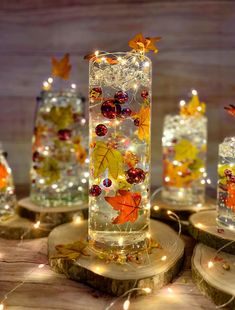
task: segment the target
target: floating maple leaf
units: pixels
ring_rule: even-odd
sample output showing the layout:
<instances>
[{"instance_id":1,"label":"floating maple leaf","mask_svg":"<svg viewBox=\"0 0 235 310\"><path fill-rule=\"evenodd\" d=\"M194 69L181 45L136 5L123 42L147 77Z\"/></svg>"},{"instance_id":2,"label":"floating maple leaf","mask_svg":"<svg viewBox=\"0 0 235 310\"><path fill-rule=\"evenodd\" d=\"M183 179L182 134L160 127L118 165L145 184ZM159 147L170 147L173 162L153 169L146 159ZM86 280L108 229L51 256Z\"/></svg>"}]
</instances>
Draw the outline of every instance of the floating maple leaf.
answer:
<instances>
[{"instance_id":1,"label":"floating maple leaf","mask_svg":"<svg viewBox=\"0 0 235 310\"><path fill-rule=\"evenodd\" d=\"M225 110L231 115L235 117L235 106L231 104L227 107L224 107Z\"/></svg>"},{"instance_id":2,"label":"floating maple leaf","mask_svg":"<svg viewBox=\"0 0 235 310\"><path fill-rule=\"evenodd\" d=\"M105 200L112 206L114 210L119 211L119 215L115 218L113 219L112 223L115 224L123 224L129 221L133 223L137 220L140 207L139 207L141 200L141 194L137 192L132 192L124 190L119 190L117 195L113 197L105 197Z\"/></svg>"},{"instance_id":3,"label":"floating maple leaf","mask_svg":"<svg viewBox=\"0 0 235 310\"><path fill-rule=\"evenodd\" d=\"M159 52L158 51L157 46L156 48L155 43L159 41L162 38L160 37L152 37L154 38L147 37L145 38L142 33L138 33L134 38L129 41L129 46L135 50L136 51L142 52L145 53L151 51L152 51L155 53Z\"/></svg>"},{"instance_id":4,"label":"floating maple leaf","mask_svg":"<svg viewBox=\"0 0 235 310\"><path fill-rule=\"evenodd\" d=\"M4 165L0 163L0 189L5 188L7 184L7 178L9 174L5 166L6 165Z\"/></svg>"},{"instance_id":5,"label":"floating maple leaf","mask_svg":"<svg viewBox=\"0 0 235 310\"><path fill-rule=\"evenodd\" d=\"M135 116L136 119L137 117L139 121L138 124L138 136L140 140L144 140L148 141L149 140L150 132L150 108L148 107L142 107L140 111L137 116Z\"/></svg>"},{"instance_id":6,"label":"floating maple leaf","mask_svg":"<svg viewBox=\"0 0 235 310\"><path fill-rule=\"evenodd\" d=\"M122 157L121 153L117 150L103 142L98 141L96 144L94 149L91 155L92 162L94 167L94 178L100 177L99 176L107 169L113 178L116 179L121 172L121 168L123 160Z\"/></svg>"},{"instance_id":7,"label":"floating maple leaf","mask_svg":"<svg viewBox=\"0 0 235 310\"><path fill-rule=\"evenodd\" d=\"M74 120L73 118L73 114L71 105L66 106L68 107L63 107L53 106L48 113L43 114L42 116L44 120L49 121L55 125L58 129L63 129L68 127L72 124Z\"/></svg>"},{"instance_id":8,"label":"floating maple leaf","mask_svg":"<svg viewBox=\"0 0 235 310\"><path fill-rule=\"evenodd\" d=\"M228 195L226 199L226 205L235 211L235 183L229 182L228 186L227 187Z\"/></svg>"},{"instance_id":9,"label":"floating maple leaf","mask_svg":"<svg viewBox=\"0 0 235 310\"><path fill-rule=\"evenodd\" d=\"M71 69L71 65L69 62L69 55L68 53L64 55L64 57L60 60L55 59L57 58L52 57L52 75L56 77L62 78L62 79L66 80L70 77L69 76Z\"/></svg>"},{"instance_id":10,"label":"floating maple leaf","mask_svg":"<svg viewBox=\"0 0 235 310\"><path fill-rule=\"evenodd\" d=\"M174 159L178 161L191 160L195 160L198 153L198 150L189 140L183 139L175 145L175 157Z\"/></svg>"}]
</instances>

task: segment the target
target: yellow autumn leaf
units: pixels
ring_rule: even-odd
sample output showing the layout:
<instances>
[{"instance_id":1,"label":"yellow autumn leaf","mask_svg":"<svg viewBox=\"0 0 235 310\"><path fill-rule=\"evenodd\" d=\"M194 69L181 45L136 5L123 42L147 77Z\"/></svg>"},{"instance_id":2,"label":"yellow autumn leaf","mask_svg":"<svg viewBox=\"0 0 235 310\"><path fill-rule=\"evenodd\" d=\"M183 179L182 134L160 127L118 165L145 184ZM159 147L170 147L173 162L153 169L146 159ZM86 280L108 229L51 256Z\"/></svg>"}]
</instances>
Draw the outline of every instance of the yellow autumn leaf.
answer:
<instances>
[{"instance_id":1,"label":"yellow autumn leaf","mask_svg":"<svg viewBox=\"0 0 235 310\"><path fill-rule=\"evenodd\" d=\"M73 122L73 115L72 108L69 104L67 107L63 107L53 106L49 112L44 114L43 115L43 119L52 123L59 129L64 129L71 125Z\"/></svg>"},{"instance_id":2,"label":"yellow autumn leaf","mask_svg":"<svg viewBox=\"0 0 235 310\"><path fill-rule=\"evenodd\" d=\"M91 159L93 164L94 172L94 178L96 178L100 176L107 169L112 177L117 180L118 175L121 173L122 169L122 163L123 161L121 153L117 150L115 149L103 142L98 141L96 144L94 149L91 155Z\"/></svg>"},{"instance_id":3,"label":"yellow autumn leaf","mask_svg":"<svg viewBox=\"0 0 235 310\"><path fill-rule=\"evenodd\" d=\"M201 102L200 101L198 95L193 95L190 101L185 105L181 107L180 112L181 115L190 116L199 116L204 115L206 111L206 107L205 103Z\"/></svg>"},{"instance_id":4,"label":"yellow autumn leaf","mask_svg":"<svg viewBox=\"0 0 235 310\"><path fill-rule=\"evenodd\" d=\"M198 153L198 149L189 141L185 139L182 139L176 144L174 148L175 152L175 156L174 159L178 161L192 160L196 159Z\"/></svg>"},{"instance_id":5,"label":"yellow autumn leaf","mask_svg":"<svg viewBox=\"0 0 235 310\"><path fill-rule=\"evenodd\" d=\"M148 107L142 107L138 115L139 122L138 129L138 137L141 141L142 140L148 141L150 136L150 108Z\"/></svg>"}]
</instances>

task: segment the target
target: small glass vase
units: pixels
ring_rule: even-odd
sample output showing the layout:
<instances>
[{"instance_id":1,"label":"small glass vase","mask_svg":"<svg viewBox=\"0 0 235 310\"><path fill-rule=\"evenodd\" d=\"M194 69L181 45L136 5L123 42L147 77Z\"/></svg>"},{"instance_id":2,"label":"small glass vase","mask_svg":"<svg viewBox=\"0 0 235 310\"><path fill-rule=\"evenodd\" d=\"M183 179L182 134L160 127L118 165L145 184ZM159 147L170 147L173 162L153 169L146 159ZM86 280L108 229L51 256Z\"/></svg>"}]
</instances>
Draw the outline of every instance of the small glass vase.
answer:
<instances>
[{"instance_id":1,"label":"small glass vase","mask_svg":"<svg viewBox=\"0 0 235 310\"><path fill-rule=\"evenodd\" d=\"M190 205L203 204L205 200L205 183L204 176L206 172L206 159L207 137L207 118L203 116L198 117L194 116L174 115L166 115L164 122L163 135L162 139L163 155L163 182L162 199L167 203L175 205Z\"/></svg>"},{"instance_id":2,"label":"small glass vase","mask_svg":"<svg viewBox=\"0 0 235 310\"><path fill-rule=\"evenodd\" d=\"M90 173L89 218L89 236L91 244L101 248L115 250L123 252L146 246L146 238L149 229L150 209L150 132L151 110L151 86L152 80L151 71L152 67L150 59L137 53L131 52L127 53L109 53L100 55L95 59L90 60L89 67L90 109L89 119L90 125Z\"/></svg>"},{"instance_id":3,"label":"small glass vase","mask_svg":"<svg viewBox=\"0 0 235 310\"><path fill-rule=\"evenodd\" d=\"M217 193L218 209L217 221L220 225L224 226L230 229L235 229L235 137L229 137L225 138L224 142L219 145L219 151L218 174L218 182Z\"/></svg>"},{"instance_id":4,"label":"small glass vase","mask_svg":"<svg viewBox=\"0 0 235 310\"><path fill-rule=\"evenodd\" d=\"M16 205L16 201L15 190L13 180L12 172L4 155L1 145L0 146L0 217L8 216L14 214Z\"/></svg>"},{"instance_id":5,"label":"small glass vase","mask_svg":"<svg viewBox=\"0 0 235 310\"><path fill-rule=\"evenodd\" d=\"M84 99L78 94L76 90L71 88L71 89L60 91L42 91L40 96L37 100L37 107L32 147L31 182L31 200L42 207L68 207L78 205L86 201L88 192L88 170L87 147L88 143L86 121L84 117Z\"/></svg>"}]
</instances>

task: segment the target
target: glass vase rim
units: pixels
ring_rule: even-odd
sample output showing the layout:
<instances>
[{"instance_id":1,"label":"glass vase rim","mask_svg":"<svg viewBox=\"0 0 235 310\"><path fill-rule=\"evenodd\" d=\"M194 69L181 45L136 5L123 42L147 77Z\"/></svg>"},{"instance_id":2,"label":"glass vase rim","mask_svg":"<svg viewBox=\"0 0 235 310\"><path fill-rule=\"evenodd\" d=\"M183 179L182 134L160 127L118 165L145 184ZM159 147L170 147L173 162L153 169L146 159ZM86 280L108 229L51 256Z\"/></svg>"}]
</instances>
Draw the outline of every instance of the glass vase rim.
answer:
<instances>
[{"instance_id":1,"label":"glass vase rim","mask_svg":"<svg viewBox=\"0 0 235 310\"><path fill-rule=\"evenodd\" d=\"M232 143L230 142L234 143L234 147L235 145L235 136L228 136L230 137L225 137L221 143L219 144L221 145L229 143Z\"/></svg>"},{"instance_id":2,"label":"glass vase rim","mask_svg":"<svg viewBox=\"0 0 235 310\"><path fill-rule=\"evenodd\" d=\"M166 114L164 118L170 117L174 117L178 116L179 118L186 119L206 119L207 121L207 116L205 115L182 115L175 113L177 114Z\"/></svg>"},{"instance_id":3,"label":"glass vase rim","mask_svg":"<svg viewBox=\"0 0 235 310\"><path fill-rule=\"evenodd\" d=\"M62 94L64 95L68 95L68 93L82 97L81 93L77 90L72 88L64 88L66 89L58 90L42 90L40 94L42 94L44 96L48 96L50 94L58 95Z\"/></svg>"},{"instance_id":4,"label":"glass vase rim","mask_svg":"<svg viewBox=\"0 0 235 310\"><path fill-rule=\"evenodd\" d=\"M95 61L94 57L98 58L103 57L110 55L113 55L117 57L120 55L127 55L129 54L133 56L134 57L142 57L143 61L150 61L148 62L152 63L151 59L149 57L142 53L130 51L120 52L122 51L117 51L111 52L101 51L97 56L93 57L89 60L90 63L94 63Z\"/></svg>"}]
</instances>

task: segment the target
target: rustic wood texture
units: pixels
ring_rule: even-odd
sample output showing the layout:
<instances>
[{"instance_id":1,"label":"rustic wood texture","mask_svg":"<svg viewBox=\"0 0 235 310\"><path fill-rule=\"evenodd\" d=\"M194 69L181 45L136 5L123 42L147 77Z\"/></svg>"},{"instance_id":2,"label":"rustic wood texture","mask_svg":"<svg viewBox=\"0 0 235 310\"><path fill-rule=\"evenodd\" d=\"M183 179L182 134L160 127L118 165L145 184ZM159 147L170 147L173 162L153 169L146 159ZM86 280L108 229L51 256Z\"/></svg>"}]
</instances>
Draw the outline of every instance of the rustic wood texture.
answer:
<instances>
[{"instance_id":1,"label":"rustic wood texture","mask_svg":"<svg viewBox=\"0 0 235 310\"><path fill-rule=\"evenodd\" d=\"M35 222L35 221L39 221L44 224L49 228L52 229L57 226L65 223L70 222L74 219L75 216L80 216L81 219L88 218L88 202L84 202L79 205L70 207L66 206L62 207L54 207L48 208L37 205L32 202L29 197L19 200L18 204L17 213L21 216Z\"/></svg>"},{"instance_id":2,"label":"rustic wood texture","mask_svg":"<svg viewBox=\"0 0 235 310\"><path fill-rule=\"evenodd\" d=\"M223 252L224 251L235 255L235 232L233 231L217 225L216 220L217 213L214 209L209 211L204 211L197 213L193 214L189 219L189 231L192 236L196 240L216 249L219 249L224 246Z\"/></svg>"},{"instance_id":3,"label":"rustic wood texture","mask_svg":"<svg viewBox=\"0 0 235 310\"><path fill-rule=\"evenodd\" d=\"M17 241L0 239L0 299L26 276L26 283L9 296L6 302L6 309L23 309L72 310L74 309L79 310L103 310L114 298L100 292L80 283L67 279L64 275L58 274L50 270L47 259L47 238L44 239L26 240L21 243ZM136 298L131 298L131 309L136 310L144 309L147 310L159 309L170 310L196 310L200 309L215 310L215 305L208 299L202 295L194 285L191 278L190 263L194 242L192 238L188 237L183 237L186 244L186 258L184 266L184 271L169 286L173 291L169 293L166 287L149 295ZM28 273L38 266L38 264L45 264L45 267L27 276ZM112 310L122 309L123 298L122 298Z\"/></svg>"},{"instance_id":4,"label":"rustic wood texture","mask_svg":"<svg viewBox=\"0 0 235 310\"><path fill-rule=\"evenodd\" d=\"M43 224L39 227L35 229L34 225L35 223L25 218L21 217L16 214L9 218L8 220L0 221L0 236L1 238L10 239L15 239L19 240L23 238L24 239L29 239L40 238L48 236L51 230L47 225Z\"/></svg>"},{"instance_id":5,"label":"rustic wood texture","mask_svg":"<svg viewBox=\"0 0 235 310\"><path fill-rule=\"evenodd\" d=\"M222 252L221 251L218 255L215 250L202 244L198 244L195 248L192 258L192 271L193 279L201 291L211 298L216 305L220 306L226 303L230 300L235 296L235 289L234 281L235 275L235 270L234 266L235 256ZM213 268L208 268L208 262L213 260L212 258L216 256L222 260L219 262L215 262ZM231 303L228 304L226 308L229 309L235 309L235 297L234 298ZM225 270L223 267L224 262L231 267L229 270Z\"/></svg>"},{"instance_id":6,"label":"rustic wood texture","mask_svg":"<svg viewBox=\"0 0 235 310\"><path fill-rule=\"evenodd\" d=\"M161 184L161 150L160 143L163 117L167 113L178 112L177 102L182 98L186 98L192 88L197 89L202 99L208 103L209 129L209 151L208 158L209 172L215 184L217 153L217 145L226 136L234 134L234 120L223 112L223 106L234 103L235 93L234 77L235 63L234 51L235 45L235 1L215 0L193 1L179 0L157 1L147 0L125 1L111 0L58 0L14 1L0 1L0 65L1 69L0 84L0 121L1 125L0 138L9 154L9 162L13 168L16 183L27 183L31 153L31 139L35 101L40 89L41 82L50 75L50 56L55 55L59 56L66 52L71 52L73 63L73 77L83 94L87 94L88 76L88 64L82 58L84 54L97 49L112 51L128 50L127 41L138 32L142 32L146 35L160 35L164 38L159 45L160 51L158 55L151 55L153 62L153 122L152 131L153 135L152 160L153 184Z\"/></svg>"},{"instance_id":7,"label":"rustic wood texture","mask_svg":"<svg viewBox=\"0 0 235 310\"><path fill-rule=\"evenodd\" d=\"M153 249L150 254L146 253L143 262L139 265L135 263L131 262L127 264L108 263L104 260L97 258L97 254L89 247L85 248L88 256L83 255L77 260L58 258L53 258L57 254L56 245L70 244L78 240L87 240L87 220L79 224L70 223L62 225L54 229L50 234L48 238L48 250L49 262L53 270L64 274L68 277L79 282L87 283L89 285L106 293L118 296L133 288L137 288L150 287L151 289L160 288L169 283L180 270L183 261L184 249L184 245L182 241L174 231L169 226L157 221L151 221L151 237L159 244L161 248ZM160 258L167 256L165 261Z\"/></svg>"}]
</instances>

